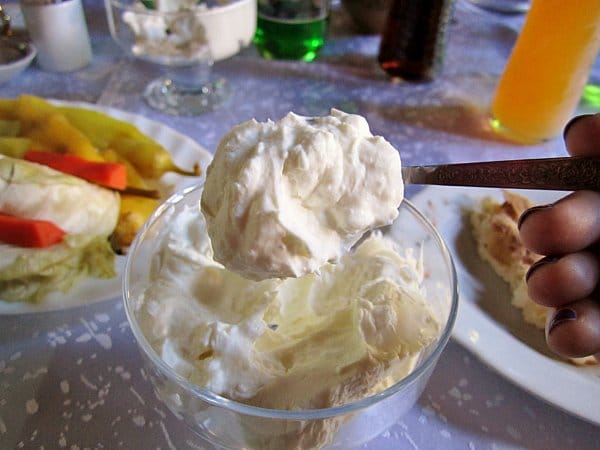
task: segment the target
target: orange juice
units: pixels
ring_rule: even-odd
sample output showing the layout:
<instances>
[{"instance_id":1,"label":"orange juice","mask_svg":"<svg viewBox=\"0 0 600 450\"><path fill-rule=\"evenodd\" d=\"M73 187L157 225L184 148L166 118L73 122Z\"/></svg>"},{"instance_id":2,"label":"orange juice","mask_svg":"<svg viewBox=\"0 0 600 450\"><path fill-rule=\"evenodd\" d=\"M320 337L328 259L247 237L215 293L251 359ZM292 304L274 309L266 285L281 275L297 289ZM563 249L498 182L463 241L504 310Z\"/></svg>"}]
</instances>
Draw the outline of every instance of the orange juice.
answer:
<instances>
[{"instance_id":1,"label":"orange juice","mask_svg":"<svg viewBox=\"0 0 600 450\"><path fill-rule=\"evenodd\" d=\"M509 138L525 143L533 143L550 139L560 134L564 126L572 116L580 99L592 65L600 50L600 0L533 0L522 29L497 87L492 104L492 126Z\"/></svg>"}]
</instances>

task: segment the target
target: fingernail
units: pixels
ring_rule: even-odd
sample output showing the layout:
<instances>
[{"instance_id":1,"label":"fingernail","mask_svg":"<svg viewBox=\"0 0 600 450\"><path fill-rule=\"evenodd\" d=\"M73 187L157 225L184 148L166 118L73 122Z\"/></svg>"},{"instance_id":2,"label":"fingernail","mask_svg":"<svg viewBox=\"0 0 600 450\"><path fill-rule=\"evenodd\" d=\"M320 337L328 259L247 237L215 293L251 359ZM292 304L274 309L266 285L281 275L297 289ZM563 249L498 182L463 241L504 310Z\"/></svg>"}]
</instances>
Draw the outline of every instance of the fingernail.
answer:
<instances>
[{"instance_id":1,"label":"fingernail","mask_svg":"<svg viewBox=\"0 0 600 450\"><path fill-rule=\"evenodd\" d=\"M577 314L575 310L568 308L558 309L550 321L548 327L548 335L559 325L566 322L572 321L577 319Z\"/></svg>"},{"instance_id":2,"label":"fingernail","mask_svg":"<svg viewBox=\"0 0 600 450\"><path fill-rule=\"evenodd\" d=\"M517 225L518 229L520 229L524 220L532 213L537 211L551 207L554 204L549 204L545 205L540 205L532 207L523 212L519 218L518 221Z\"/></svg>"},{"instance_id":3,"label":"fingernail","mask_svg":"<svg viewBox=\"0 0 600 450\"><path fill-rule=\"evenodd\" d=\"M557 262L560 258L561 257L555 256L547 256L538 260L531 265L526 274L525 279L527 281L528 281L531 275L540 267L549 264Z\"/></svg>"},{"instance_id":4,"label":"fingernail","mask_svg":"<svg viewBox=\"0 0 600 450\"><path fill-rule=\"evenodd\" d=\"M566 137L569 131L575 123L579 121L584 118L593 116L595 114L584 114L573 117L565 126L563 132L563 140L566 140Z\"/></svg>"}]
</instances>

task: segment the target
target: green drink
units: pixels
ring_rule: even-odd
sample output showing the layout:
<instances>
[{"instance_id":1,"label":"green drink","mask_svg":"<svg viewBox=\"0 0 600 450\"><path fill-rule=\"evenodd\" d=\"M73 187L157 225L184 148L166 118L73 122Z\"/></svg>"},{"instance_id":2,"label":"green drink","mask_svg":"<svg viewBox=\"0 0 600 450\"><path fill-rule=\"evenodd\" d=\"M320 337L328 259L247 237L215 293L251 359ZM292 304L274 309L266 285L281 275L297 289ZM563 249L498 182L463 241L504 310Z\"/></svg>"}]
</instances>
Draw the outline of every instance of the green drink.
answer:
<instances>
[{"instance_id":1,"label":"green drink","mask_svg":"<svg viewBox=\"0 0 600 450\"><path fill-rule=\"evenodd\" d=\"M593 107L600 108L600 84L595 84L589 83L585 86L582 98L585 105L591 106Z\"/></svg>"},{"instance_id":2,"label":"green drink","mask_svg":"<svg viewBox=\"0 0 600 450\"><path fill-rule=\"evenodd\" d=\"M262 56L268 59L288 59L310 61L314 60L325 42L328 25L328 1L310 1L306 2L302 0L272 1L259 0L258 7L257 27L255 35L254 42Z\"/></svg>"}]
</instances>

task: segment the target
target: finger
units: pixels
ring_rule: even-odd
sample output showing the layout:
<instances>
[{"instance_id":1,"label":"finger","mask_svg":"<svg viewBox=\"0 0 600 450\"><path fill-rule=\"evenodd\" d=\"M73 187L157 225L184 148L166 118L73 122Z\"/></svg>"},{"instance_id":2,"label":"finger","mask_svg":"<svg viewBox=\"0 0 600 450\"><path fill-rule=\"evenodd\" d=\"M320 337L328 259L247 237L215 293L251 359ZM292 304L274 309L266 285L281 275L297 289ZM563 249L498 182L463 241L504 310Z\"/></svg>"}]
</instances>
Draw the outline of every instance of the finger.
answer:
<instances>
[{"instance_id":1,"label":"finger","mask_svg":"<svg viewBox=\"0 0 600 450\"><path fill-rule=\"evenodd\" d=\"M583 357L600 353L600 303L592 298L588 298L570 304L549 314L546 329L546 338L548 346L556 353L564 357Z\"/></svg>"},{"instance_id":2,"label":"finger","mask_svg":"<svg viewBox=\"0 0 600 450\"><path fill-rule=\"evenodd\" d=\"M600 241L600 192L586 191L577 191L551 205L539 206L529 209L522 214L519 221L520 236L524 245L534 252L543 255L559 255L578 251Z\"/></svg>"},{"instance_id":3,"label":"finger","mask_svg":"<svg viewBox=\"0 0 600 450\"><path fill-rule=\"evenodd\" d=\"M600 155L600 113L590 115L583 115L573 118L566 126L564 132L564 138L567 149L571 155Z\"/></svg>"},{"instance_id":4,"label":"finger","mask_svg":"<svg viewBox=\"0 0 600 450\"><path fill-rule=\"evenodd\" d=\"M590 296L600 283L600 254L592 251L583 251L566 255L562 257L546 257L533 264L527 274L528 293L530 298L541 305L552 307L558 307Z\"/></svg>"}]
</instances>

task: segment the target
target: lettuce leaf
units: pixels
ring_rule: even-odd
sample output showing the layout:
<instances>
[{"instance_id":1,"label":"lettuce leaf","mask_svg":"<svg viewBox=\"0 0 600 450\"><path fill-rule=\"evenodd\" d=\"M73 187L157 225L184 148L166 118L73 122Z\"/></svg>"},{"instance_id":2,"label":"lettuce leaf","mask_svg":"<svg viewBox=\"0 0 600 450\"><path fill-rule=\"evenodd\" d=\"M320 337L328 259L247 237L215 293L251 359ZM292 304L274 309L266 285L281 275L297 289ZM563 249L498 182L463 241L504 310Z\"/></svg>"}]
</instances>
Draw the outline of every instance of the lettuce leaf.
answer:
<instances>
[{"instance_id":1,"label":"lettuce leaf","mask_svg":"<svg viewBox=\"0 0 600 450\"><path fill-rule=\"evenodd\" d=\"M110 278L116 276L115 265L115 255L107 238L102 236L88 235L67 235L62 243L43 249L26 249L5 245L0 247L0 299L11 302L24 302L39 303L49 292L56 291L66 292L80 280L85 277Z\"/></svg>"}]
</instances>

